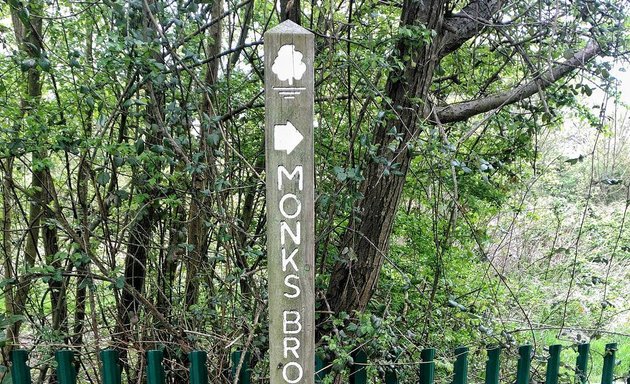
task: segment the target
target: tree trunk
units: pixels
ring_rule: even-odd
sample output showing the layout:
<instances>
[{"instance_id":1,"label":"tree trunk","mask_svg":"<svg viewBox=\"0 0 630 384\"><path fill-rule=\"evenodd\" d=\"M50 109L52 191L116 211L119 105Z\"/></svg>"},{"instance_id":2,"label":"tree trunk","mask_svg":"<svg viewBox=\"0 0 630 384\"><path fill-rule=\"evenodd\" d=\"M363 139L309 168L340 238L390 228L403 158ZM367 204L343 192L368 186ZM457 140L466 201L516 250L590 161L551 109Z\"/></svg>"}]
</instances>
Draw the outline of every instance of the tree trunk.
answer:
<instances>
[{"instance_id":1,"label":"tree trunk","mask_svg":"<svg viewBox=\"0 0 630 384\"><path fill-rule=\"evenodd\" d=\"M80 235L82 243L80 247L82 253L89 254L90 240L89 209L90 205L88 197L88 188L92 170L88 150L82 148L78 169L77 185L78 217L81 227ZM86 315L87 290L89 267L89 263L81 262L77 267L78 280L76 285L75 296L75 303L72 346L80 346L83 342L83 334ZM94 75L93 38L93 26L91 23L88 28L88 32L86 36L86 56L89 74ZM92 133L93 108L90 107L84 122L84 133L85 137L90 137ZM112 173L112 179L116 178L114 169Z\"/></svg>"},{"instance_id":2,"label":"tree trunk","mask_svg":"<svg viewBox=\"0 0 630 384\"><path fill-rule=\"evenodd\" d=\"M21 51L31 58L39 58L43 47L41 42L42 32L42 19L39 15L43 14L43 4L37 1L32 1L28 7L30 17L26 21L19 9L11 8L11 16L14 28L16 39ZM24 267L28 269L33 266L38 254L37 246L39 237L39 229L43 211L42 206L42 200L44 188L45 170L41 168L34 168L31 173L33 194L30 198L26 242L24 253ZM41 91L42 87L39 69L34 67L29 69L26 75L25 93L21 103L21 114L24 116L37 109L41 98ZM19 316L23 314L31 284L30 278L26 279L19 277L20 262L16 259L11 270L17 287L13 290L10 316ZM7 337L9 341L3 351L4 356L8 356L13 347L19 344L19 334L22 321L17 320L7 330ZM43 158L37 150L32 153L32 162L37 165ZM12 194L12 189L7 192Z\"/></svg>"},{"instance_id":3,"label":"tree trunk","mask_svg":"<svg viewBox=\"0 0 630 384\"><path fill-rule=\"evenodd\" d=\"M123 366L129 376L129 382L134 382L142 377L142 372L130 370L127 349L132 342L141 341L142 336L139 332L134 334L135 326L140 319L141 312L144 307L142 298L137 295L144 295L144 290L151 244L153 233L157 223L157 197L160 191L144 182L135 187L139 193L147 194L147 198L144 204L139 208L134 221L130 226L124 263L124 277L125 285L122 290L117 310L118 316L117 332L115 338L120 344L118 345ZM143 114L145 130L136 132L138 139L144 134L147 147L162 144L164 124L164 109L165 97L163 88L155 86L152 80L148 80L142 89L148 98L148 104L144 109ZM147 44L155 44L157 27L152 23L155 19L155 1L147 0L142 10L135 10L129 26L139 33ZM149 160L133 171L135 179L146 169L156 165ZM152 59L163 64L164 59L159 51L152 55ZM139 71L147 71L140 63Z\"/></svg>"},{"instance_id":4,"label":"tree trunk","mask_svg":"<svg viewBox=\"0 0 630 384\"><path fill-rule=\"evenodd\" d=\"M395 105L392 118L387 118L377 126L372 142L378 146L377 155L368 163L362 187L364 197L359 203L357 216L352 217L340 246L341 260L334 265L327 293L327 299L332 309L338 311L363 310L367 304L376 286L384 258L388 250L388 244L411 158L407 146L410 141L417 137L423 125L439 125L443 123L462 121L479 114L523 100L541 91L568 74L583 66L603 51L594 41L567 60L548 69L522 85L510 90L474 100L449 105L435 109L430 100L430 89L434 70L442 58L458 49L466 42L478 35L505 3L501 0L472 0L457 14L445 15L445 7L448 2L444 0L419 1L405 0L402 9L400 27L414 26L426 28L428 38L419 48L417 40L412 41L413 46L406 45L406 39L400 39L394 53L405 65L404 70L395 70L389 74L385 93L391 101L382 107L386 110Z\"/></svg>"},{"instance_id":5,"label":"tree trunk","mask_svg":"<svg viewBox=\"0 0 630 384\"><path fill-rule=\"evenodd\" d=\"M362 186L364 197L359 204L359 216L352 218L340 248L343 261L334 265L328 289L327 298L332 310L337 311L363 310L371 297L377 283L384 257L387 253L390 235L411 158L407 146L418 134L424 120L428 117L430 110L428 96L434 70L438 62L438 53L442 30L445 0L419 1L405 0L401 16L401 26L422 26L437 33L434 37L420 46L401 39L397 45L396 54L400 59L407 58L405 70L390 73L386 86L386 93L392 105L397 106L395 117L387 119L377 126L373 141L378 147L376 158L368 164ZM392 140L397 140L394 152L390 149ZM394 130L396 135L389 134Z\"/></svg>"},{"instance_id":6,"label":"tree trunk","mask_svg":"<svg viewBox=\"0 0 630 384\"><path fill-rule=\"evenodd\" d=\"M291 20L297 24L301 24L301 11L300 0L280 0L281 18L282 21L287 20Z\"/></svg>"},{"instance_id":7,"label":"tree trunk","mask_svg":"<svg viewBox=\"0 0 630 384\"><path fill-rule=\"evenodd\" d=\"M186 308L198 302L199 286L202 280L199 271L207 252L207 229L205 224L209 207L212 203L211 199L204 195L201 191L214 188L214 183L216 172L214 152L215 146L208 143L208 137L212 134L219 134L220 130L209 121L202 125L200 135L200 144L204 154L206 167L204 171L196 172L192 174L191 198L188 222L188 244L192 247L186 265ZM217 57L221 49L221 40L222 22L218 21L209 29L209 41L206 53L208 57ZM204 82L205 86L210 90L217 82L220 59L217 58L209 63L206 72ZM205 92L202 102L202 112L210 118L216 115L210 94ZM212 20L219 20L223 10L223 0L216 0L211 8Z\"/></svg>"},{"instance_id":8,"label":"tree trunk","mask_svg":"<svg viewBox=\"0 0 630 384\"><path fill-rule=\"evenodd\" d=\"M57 331L62 335L66 343L68 339L67 308L66 290L67 284L67 279L55 274L55 276L49 279L48 284L51 296L52 322L52 326L53 330ZM58 259L56 256L59 251L58 235L56 226L46 223L41 227L46 263L59 271L64 268L63 261ZM44 189L42 195L43 200L42 205L47 206L52 202L55 197L53 181L49 170L46 168L45 175ZM48 216L46 209L43 213L44 218Z\"/></svg>"},{"instance_id":9,"label":"tree trunk","mask_svg":"<svg viewBox=\"0 0 630 384\"><path fill-rule=\"evenodd\" d=\"M13 200L13 156L0 161L3 175L2 194L3 203L2 240L2 253L4 274L4 278L7 283L2 291L4 300L4 307L7 314L12 314L16 313L14 302L15 291L14 286L10 281L17 278L12 262L12 258L13 246L12 242ZM0 354L1 362L4 366L8 366L8 355L13 343L9 343L6 347L3 347ZM7 330L7 340L11 341L15 340L11 326ZM0 373L0 382L3 382L5 373Z\"/></svg>"}]
</instances>

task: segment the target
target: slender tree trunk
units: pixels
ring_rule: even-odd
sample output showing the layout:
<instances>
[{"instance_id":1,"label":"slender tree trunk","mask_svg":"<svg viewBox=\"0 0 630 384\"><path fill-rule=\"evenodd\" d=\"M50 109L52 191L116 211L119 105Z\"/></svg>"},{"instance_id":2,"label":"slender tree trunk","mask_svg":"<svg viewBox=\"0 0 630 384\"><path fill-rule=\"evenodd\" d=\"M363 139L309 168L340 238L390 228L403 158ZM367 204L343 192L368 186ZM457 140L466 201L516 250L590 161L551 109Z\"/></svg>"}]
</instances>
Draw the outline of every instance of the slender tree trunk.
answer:
<instances>
[{"instance_id":1,"label":"slender tree trunk","mask_svg":"<svg viewBox=\"0 0 630 384\"><path fill-rule=\"evenodd\" d=\"M415 42L400 40L396 48L397 56L407 63L404 70L390 73L386 86L386 93L392 105L398 106L397 116L388 119L377 126L373 141L378 147L376 159L368 164L362 186L364 197L359 204L358 211L360 216L352 220L342 242L341 253L343 261L335 264L332 272L327 295L328 302L334 311L344 311L361 310L365 308L376 286L384 258L387 253L393 224L411 158L407 144L416 137L430 111L428 96L435 66L438 62L438 52L442 29L445 0L417 1L405 0L401 16L401 26L423 26L428 30L436 31L434 37L420 46ZM393 140L397 140L394 152L389 149ZM391 135L392 128L396 131L396 135Z\"/></svg>"},{"instance_id":2,"label":"slender tree trunk","mask_svg":"<svg viewBox=\"0 0 630 384\"><path fill-rule=\"evenodd\" d=\"M2 192L3 205L2 228L2 256L5 281L9 282L17 278L12 262L13 255L12 232L13 213L12 209L13 205L13 157L9 157L0 161L3 175ZM14 284L8 282L2 291L4 302L4 307L7 314L12 314L16 313L14 305L14 297L15 293ZM2 348L1 352L0 361L4 366L8 366L8 356L10 345L9 348ZM7 339L13 341L14 339L13 334L7 334ZM0 382L3 381L5 373L0 373ZM7 331L11 331L10 327Z\"/></svg>"},{"instance_id":3,"label":"slender tree trunk","mask_svg":"<svg viewBox=\"0 0 630 384\"><path fill-rule=\"evenodd\" d=\"M21 51L31 58L38 58L43 48L41 40L42 36L42 19L38 15L43 15L43 4L37 1L31 1L28 6L30 16L26 25L20 17L20 9L11 8L11 16L17 42ZM38 244L40 223L43 211L42 206L42 194L44 189L45 169L35 166L31 173L32 183L31 188L33 192L29 206L27 232L23 266L28 269L33 266L38 255L37 244ZM25 94L21 102L21 111L22 115L34 114L40 102L42 85L39 70L35 66L27 71L26 78ZM16 256L10 255L15 262L9 270L13 272L17 288L13 291L10 315L17 316L24 314L31 280L19 277L20 263ZM13 347L19 344L19 335L22 321L18 320L11 326L7 328L7 338L9 342L3 351L6 357ZM42 156L38 151L32 153L32 164L37 165L41 164Z\"/></svg>"},{"instance_id":4,"label":"slender tree trunk","mask_svg":"<svg viewBox=\"0 0 630 384\"><path fill-rule=\"evenodd\" d=\"M88 188L92 173L89 150L82 149L78 168L77 181L78 218L80 222L81 228L80 234L82 244L80 244L81 252L86 255L89 254L90 238L90 227L89 223L90 207L88 192ZM83 343L83 334L86 315L87 289L89 266L89 262L86 263L80 262L77 266L78 279L75 292L75 305L73 327L73 336L72 345L78 346ZM86 39L86 50L85 54L88 66L89 73L93 75L94 71L93 44L93 24L89 23ZM92 130L93 108L89 107L84 122L84 136L89 138L92 134ZM112 179L116 178L114 169L112 173Z\"/></svg>"},{"instance_id":5,"label":"slender tree trunk","mask_svg":"<svg viewBox=\"0 0 630 384\"><path fill-rule=\"evenodd\" d=\"M243 21L239 38L236 47L242 47L245 43L251 24L253 18L255 1L251 0L247 5L243 17ZM239 59L242 49L238 49L231 55L228 66L230 71L237 63Z\"/></svg>"},{"instance_id":6,"label":"slender tree trunk","mask_svg":"<svg viewBox=\"0 0 630 384\"><path fill-rule=\"evenodd\" d=\"M202 124L200 136L200 144L205 156L206 170L202 172L197 172L192 175L191 198L188 215L188 243L191 247L186 265L186 308L198 302L199 288L202 277L199 273L200 268L205 259L207 251L207 228L205 224L210 206L213 202L200 191L207 189L213 190L216 171L214 151L215 146L207 141L210 135L220 135L220 130L211 123ZM222 22L218 21L209 30L209 42L206 53L208 57L216 57L221 49L221 42ZM220 59L215 59L208 64L204 82L207 89L211 89L217 82ZM209 117L215 116L216 112L209 93L204 93L202 101L202 112ZM223 11L223 0L216 0L213 4L211 12L213 20L219 19Z\"/></svg>"},{"instance_id":7,"label":"slender tree trunk","mask_svg":"<svg viewBox=\"0 0 630 384\"><path fill-rule=\"evenodd\" d=\"M281 20L291 20L297 24L301 24L301 11L300 0L280 0L281 16Z\"/></svg>"},{"instance_id":8,"label":"slender tree trunk","mask_svg":"<svg viewBox=\"0 0 630 384\"><path fill-rule=\"evenodd\" d=\"M144 336L135 326L139 322L143 304L138 295L145 295L145 283L152 239L158 220L156 203L158 192L155 187L144 184L136 187L139 193L148 195L145 204L139 208L134 221L130 226L124 263L124 274L125 286L122 290L117 310L118 314L117 334L116 338L119 343L121 357L130 382L136 382L143 377L142 371L130 370L126 348ZM148 147L155 145L161 145L163 136L160 132L163 127L164 117L164 90L154 86L154 81L148 80L144 86L144 92L148 97L148 103L144 111L144 136ZM135 9L130 26L143 36L143 39L149 44L154 44L156 29L151 19L155 17L155 0L147 0L142 11ZM156 52L152 58L158 62L163 63L162 53ZM141 167L133 171L136 177L143 171ZM143 167L155 167L153 163L146 162ZM142 136L141 132L137 132L138 137ZM143 358L139 354L138 362ZM140 68L141 72L146 69Z\"/></svg>"},{"instance_id":9,"label":"slender tree trunk","mask_svg":"<svg viewBox=\"0 0 630 384\"><path fill-rule=\"evenodd\" d=\"M52 322L52 328L60 334L67 343L68 338L68 326L67 322L68 312L66 295L67 281L68 280L56 274L53 278L49 279L48 283L51 294ZM47 264L59 271L64 268L63 261L56 257L59 251L57 227L47 223L42 226L42 237L44 245L44 251ZM54 200L55 196L53 180L48 168L45 173L45 180L42 205L47 206ZM49 215L44 211L44 217Z\"/></svg>"}]
</instances>

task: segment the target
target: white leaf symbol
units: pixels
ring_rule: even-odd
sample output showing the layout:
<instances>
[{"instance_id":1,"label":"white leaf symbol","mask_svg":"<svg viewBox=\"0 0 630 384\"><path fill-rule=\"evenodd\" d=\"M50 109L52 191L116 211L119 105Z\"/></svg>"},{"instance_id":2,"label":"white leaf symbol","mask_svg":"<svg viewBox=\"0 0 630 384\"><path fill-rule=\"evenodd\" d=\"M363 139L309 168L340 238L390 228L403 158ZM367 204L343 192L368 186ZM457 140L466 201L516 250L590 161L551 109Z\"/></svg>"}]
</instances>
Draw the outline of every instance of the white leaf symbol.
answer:
<instances>
[{"instance_id":1,"label":"white leaf symbol","mask_svg":"<svg viewBox=\"0 0 630 384\"><path fill-rule=\"evenodd\" d=\"M289 81L289 85L293 85L293 80L300 80L306 71L306 65L302 60L303 54L295 49L295 45L291 44L287 45L283 45L279 50L276 58L274 61L272 68L272 72L277 75L281 81Z\"/></svg>"}]
</instances>

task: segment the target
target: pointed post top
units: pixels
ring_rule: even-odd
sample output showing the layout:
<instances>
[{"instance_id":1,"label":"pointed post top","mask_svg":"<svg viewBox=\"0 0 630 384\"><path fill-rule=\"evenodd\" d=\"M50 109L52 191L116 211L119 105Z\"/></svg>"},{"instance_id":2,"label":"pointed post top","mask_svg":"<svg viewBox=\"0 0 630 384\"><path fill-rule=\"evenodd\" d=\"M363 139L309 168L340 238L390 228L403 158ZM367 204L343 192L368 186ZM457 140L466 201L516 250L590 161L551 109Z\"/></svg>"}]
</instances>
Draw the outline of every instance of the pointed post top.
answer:
<instances>
[{"instance_id":1,"label":"pointed post top","mask_svg":"<svg viewBox=\"0 0 630 384\"><path fill-rule=\"evenodd\" d=\"M313 33L296 23L290 20L286 20L273 28L265 32L265 35L272 34L291 34L308 35L312 35Z\"/></svg>"}]
</instances>

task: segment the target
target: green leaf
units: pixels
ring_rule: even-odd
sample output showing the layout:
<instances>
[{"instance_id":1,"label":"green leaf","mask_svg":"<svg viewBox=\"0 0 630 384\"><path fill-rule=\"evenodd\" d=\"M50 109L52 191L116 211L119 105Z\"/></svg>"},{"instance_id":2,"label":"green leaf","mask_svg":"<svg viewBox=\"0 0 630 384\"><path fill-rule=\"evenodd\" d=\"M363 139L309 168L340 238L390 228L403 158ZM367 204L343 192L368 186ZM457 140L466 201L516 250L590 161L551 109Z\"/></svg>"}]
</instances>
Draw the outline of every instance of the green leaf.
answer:
<instances>
[{"instance_id":1,"label":"green leaf","mask_svg":"<svg viewBox=\"0 0 630 384\"><path fill-rule=\"evenodd\" d=\"M215 132L210 133L207 138L207 143L212 146L216 146L219 144L221 137L219 133L215 131Z\"/></svg>"},{"instance_id":2,"label":"green leaf","mask_svg":"<svg viewBox=\"0 0 630 384\"><path fill-rule=\"evenodd\" d=\"M150 150L155 153L160 154L164 152L164 147L161 145L154 144L156 145L152 145Z\"/></svg>"},{"instance_id":3,"label":"green leaf","mask_svg":"<svg viewBox=\"0 0 630 384\"><path fill-rule=\"evenodd\" d=\"M120 276L115 279L114 284L115 288L119 289L123 289L125 285L125 280L124 276Z\"/></svg>"},{"instance_id":4,"label":"green leaf","mask_svg":"<svg viewBox=\"0 0 630 384\"><path fill-rule=\"evenodd\" d=\"M344 169L344 168L337 166L335 166L333 170L335 174L338 181L342 182L346 180L348 175L347 174Z\"/></svg>"},{"instance_id":5,"label":"green leaf","mask_svg":"<svg viewBox=\"0 0 630 384\"><path fill-rule=\"evenodd\" d=\"M98 184L105 186L109 181L111 177L109 173L110 172L103 171L98 174L97 179Z\"/></svg>"},{"instance_id":6,"label":"green leaf","mask_svg":"<svg viewBox=\"0 0 630 384\"><path fill-rule=\"evenodd\" d=\"M136 142L135 146L136 150L136 154L139 155L143 153L145 149L145 143L143 139L141 138L139 138Z\"/></svg>"},{"instance_id":7,"label":"green leaf","mask_svg":"<svg viewBox=\"0 0 630 384\"><path fill-rule=\"evenodd\" d=\"M49 60L46 58L40 58L37 63L42 70L46 72L49 72L51 68L51 64Z\"/></svg>"},{"instance_id":8,"label":"green leaf","mask_svg":"<svg viewBox=\"0 0 630 384\"><path fill-rule=\"evenodd\" d=\"M113 157L113 162L115 166L119 167L123 165L125 160L124 157L120 156L121 155L117 155Z\"/></svg>"},{"instance_id":9,"label":"green leaf","mask_svg":"<svg viewBox=\"0 0 630 384\"><path fill-rule=\"evenodd\" d=\"M95 104L95 101L93 97L91 96L87 96L85 100L86 104L91 108L94 108Z\"/></svg>"},{"instance_id":10,"label":"green leaf","mask_svg":"<svg viewBox=\"0 0 630 384\"><path fill-rule=\"evenodd\" d=\"M36 60L32 58L31 58L23 60L20 64L20 68L22 72L26 72L31 69L34 68L36 64Z\"/></svg>"}]
</instances>

